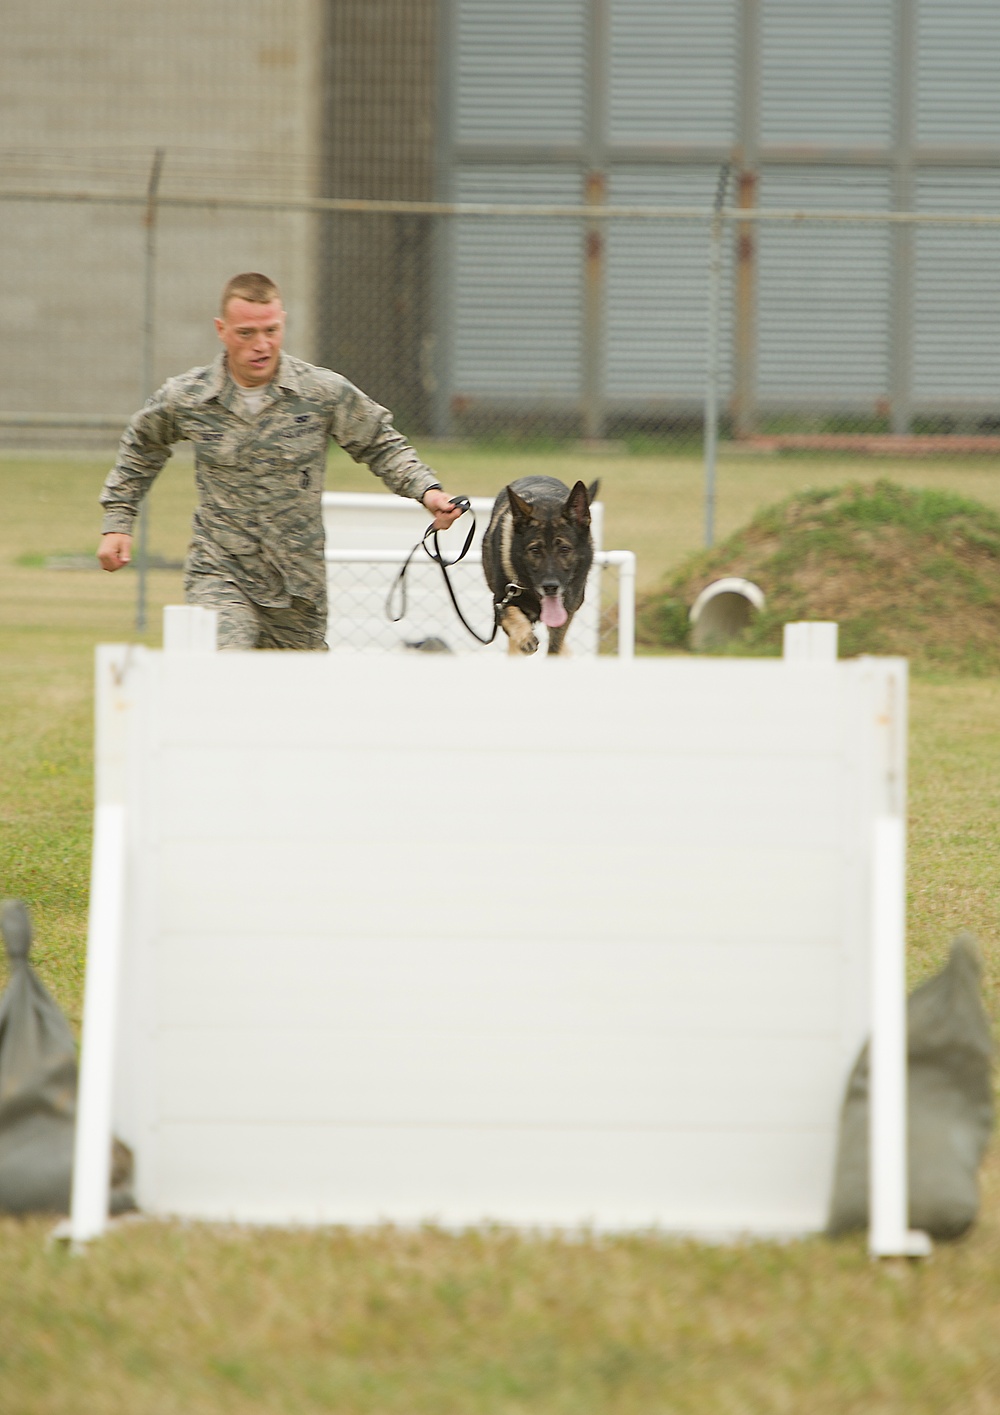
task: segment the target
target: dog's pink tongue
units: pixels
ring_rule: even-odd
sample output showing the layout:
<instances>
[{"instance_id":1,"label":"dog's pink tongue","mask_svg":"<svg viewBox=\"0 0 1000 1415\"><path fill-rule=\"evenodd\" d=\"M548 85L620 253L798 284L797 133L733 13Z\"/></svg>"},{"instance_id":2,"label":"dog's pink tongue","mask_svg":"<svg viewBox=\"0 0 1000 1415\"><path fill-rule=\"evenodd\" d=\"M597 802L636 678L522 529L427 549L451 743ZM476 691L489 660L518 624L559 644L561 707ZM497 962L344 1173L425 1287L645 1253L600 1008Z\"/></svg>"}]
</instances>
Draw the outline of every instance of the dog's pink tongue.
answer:
<instances>
[{"instance_id":1,"label":"dog's pink tongue","mask_svg":"<svg viewBox=\"0 0 1000 1415\"><path fill-rule=\"evenodd\" d=\"M559 628L567 621L567 612L563 604L561 596L553 595L547 595L542 597L541 606L541 621L547 628Z\"/></svg>"}]
</instances>

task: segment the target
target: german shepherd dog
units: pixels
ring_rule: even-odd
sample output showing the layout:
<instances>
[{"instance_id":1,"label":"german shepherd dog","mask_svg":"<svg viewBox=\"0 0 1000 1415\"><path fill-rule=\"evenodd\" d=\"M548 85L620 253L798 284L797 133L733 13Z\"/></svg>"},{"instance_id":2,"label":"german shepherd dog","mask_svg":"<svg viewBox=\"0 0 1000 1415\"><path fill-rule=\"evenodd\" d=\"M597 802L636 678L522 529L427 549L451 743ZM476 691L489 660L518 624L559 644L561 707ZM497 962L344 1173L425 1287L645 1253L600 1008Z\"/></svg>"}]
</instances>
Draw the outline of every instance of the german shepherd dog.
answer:
<instances>
[{"instance_id":1,"label":"german shepherd dog","mask_svg":"<svg viewBox=\"0 0 1000 1415\"><path fill-rule=\"evenodd\" d=\"M599 488L598 480L587 487L579 480L570 491L560 480L546 476L528 476L512 482L497 495L482 545L483 568L511 654L534 654L540 644L532 628L541 620L548 630L548 654L559 654L574 614L583 603L587 578L593 559L590 506Z\"/></svg>"}]
</instances>

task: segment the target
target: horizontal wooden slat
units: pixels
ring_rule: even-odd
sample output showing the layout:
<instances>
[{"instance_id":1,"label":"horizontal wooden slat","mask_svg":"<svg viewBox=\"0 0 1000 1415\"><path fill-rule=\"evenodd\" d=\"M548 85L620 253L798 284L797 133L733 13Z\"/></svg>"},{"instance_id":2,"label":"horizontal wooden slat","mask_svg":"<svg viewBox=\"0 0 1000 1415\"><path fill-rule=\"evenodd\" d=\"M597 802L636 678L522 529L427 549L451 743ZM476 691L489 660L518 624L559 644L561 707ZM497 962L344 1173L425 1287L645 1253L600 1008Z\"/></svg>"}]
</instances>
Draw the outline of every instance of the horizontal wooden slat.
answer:
<instances>
[{"instance_id":1,"label":"horizontal wooden slat","mask_svg":"<svg viewBox=\"0 0 1000 1415\"><path fill-rule=\"evenodd\" d=\"M661 1033L557 1030L544 1026L514 1028L508 1016L485 1028L375 1027L360 1017L354 1029L259 1026L161 1028L159 1108L163 1121L243 1121L274 1125L293 1123L493 1126L497 1125L688 1128L833 1125L842 1099L836 1073L836 1036L758 1037Z\"/></svg>"},{"instance_id":2,"label":"horizontal wooden slat","mask_svg":"<svg viewBox=\"0 0 1000 1415\"><path fill-rule=\"evenodd\" d=\"M835 1146L832 1132L801 1133L788 1130L672 1132L542 1130L330 1128L290 1125L268 1129L235 1125L167 1124L161 1126L156 1184L139 1199L157 1211L220 1220L372 1223L381 1221L468 1224L493 1219L515 1224L596 1225L607 1228L664 1228L705 1234L796 1233L823 1227ZM234 1171L242 1176L238 1191L231 1182Z\"/></svg>"},{"instance_id":3,"label":"horizontal wooden slat","mask_svg":"<svg viewBox=\"0 0 1000 1415\"><path fill-rule=\"evenodd\" d=\"M827 750L841 741L844 678L833 672L798 670L777 660L638 660L627 663L605 660L521 660L513 673L507 659L385 658L330 662L318 655L285 655L281 675L271 674L265 655L222 654L208 666L171 654L150 667L163 678L157 731L164 746L268 746L284 742L320 746L349 740L355 750L425 747L437 740L476 745L497 754L546 755L555 747L587 751L612 747L621 752L717 753L730 758L749 752L801 754ZM348 696L364 701L363 713L348 702ZM539 711L540 691L544 693L544 713ZM536 683L545 674L544 691Z\"/></svg>"},{"instance_id":4,"label":"horizontal wooden slat","mask_svg":"<svg viewBox=\"0 0 1000 1415\"><path fill-rule=\"evenodd\" d=\"M174 749L164 755L158 830L162 839L309 843L320 837L330 851L331 868L340 849L367 845L380 852L389 828L400 839L420 838L428 819L427 792L431 789L451 800L461 816L457 831L464 845L489 851L511 832L524 837L525 865L543 867L554 834L574 836L585 849L590 828L585 816L595 799L613 812L613 833L617 846L636 850L699 847L711 851L785 843L810 848L835 849L841 839L844 785L841 759L832 753L803 755L797 772L782 771L777 752L728 758L701 753L639 753L608 742L582 756L555 743L547 755L518 753L515 742L489 748L452 746L448 756L448 780L429 786L427 752L416 743L386 747L387 771L380 779L373 764L354 747L274 745L266 754L247 748ZM478 789L489 776L490 810L482 814L461 811L469 789Z\"/></svg>"},{"instance_id":5,"label":"horizontal wooden slat","mask_svg":"<svg viewBox=\"0 0 1000 1415\"><path fill-rule=\"evenodd\" d=\"M731 943L610 940L558 941L522 934L485 944L442 936L430 950L407 939L340 939L283 934L167 934L157 942L156 990L158 1022L168 1027L326 1028L331 1034L355 1028L363 1016L380 1028L485 1029L502 1017L509 1028L601 1034L636 1033L749 1037L810 1036L838 1028L843 1005L842 957L832 928L826 940L816 938L813 920L798 939L786 945L743 939Z\"/></svg>"},{"instance_id":6,"label":"horizontal wooden slat","mask_svg":"<svg viewBox=\"0 0 1000 1415\"><path fill-rule=\"evenodd\" d=\"M156 873L161 927L168 929L327 932L346 937L497 938L515 936L526 927L544 939L657 938L676 934L725 940L766 936L777 942L792 942L811 928L841 928L844 864L838 852L792 847L760 849L751 844L712 851L622 847L604 838L599 855L554 853L549 868L515 839L502 854L436 828L411 842L389 835L391 809L387 809L387 837L381 849L368 841L342 844L334 853L323 840L313 844L210 841L168 842L161 848ZM585 818L578 823L577 843L595 834Z\"/></svg>"}]
</instances>

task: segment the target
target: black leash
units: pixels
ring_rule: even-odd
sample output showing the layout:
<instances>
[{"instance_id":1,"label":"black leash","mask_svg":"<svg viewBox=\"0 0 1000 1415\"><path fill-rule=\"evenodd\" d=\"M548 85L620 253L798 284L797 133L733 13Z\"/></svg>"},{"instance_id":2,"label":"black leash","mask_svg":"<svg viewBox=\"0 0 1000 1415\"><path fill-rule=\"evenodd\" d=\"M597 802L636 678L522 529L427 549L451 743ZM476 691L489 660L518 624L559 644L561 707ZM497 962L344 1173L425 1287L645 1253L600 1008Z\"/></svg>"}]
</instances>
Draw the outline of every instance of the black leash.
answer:
<instances>
[{"instance_id":1,"label":"black leash","mask_svg":"<svg viewBox=\"0 0 1000 1415\"><path fill-rule=\"evenodd\" d=\"M472 523L462 548L454 560L446 560L440 550L438 534L432 522L426 529L422 538L412 547L391 586L386 603L386 613L391 622L399 622L407 613L406 573L415 554L422 548L431 560L440 567L451 602L462 625L479 642L487 646L493 642L499 630L501 611L522 593L522 587L512 583L506 586L504 600L494 603L494 626L488 638L482 636L467 621L460 607L448 573L449 568L464 559L470 548L476 529L476 521L469 499L463 496L451 498L451 504L461 507L462 513L470 515ZM393 613L393 601L399 594L399 613ZM432 548L427 544L430 538Z\"/></svg>"}]
</instances>

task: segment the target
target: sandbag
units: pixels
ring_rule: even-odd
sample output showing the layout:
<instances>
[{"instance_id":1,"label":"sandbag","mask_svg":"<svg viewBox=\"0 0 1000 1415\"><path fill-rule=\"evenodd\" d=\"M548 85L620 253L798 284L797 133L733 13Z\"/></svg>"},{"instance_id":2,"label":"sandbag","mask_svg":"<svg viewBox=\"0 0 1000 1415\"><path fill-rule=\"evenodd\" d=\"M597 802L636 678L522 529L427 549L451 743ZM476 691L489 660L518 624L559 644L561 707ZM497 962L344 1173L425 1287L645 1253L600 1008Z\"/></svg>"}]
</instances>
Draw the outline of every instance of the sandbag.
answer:
<instances>
[{"instance_id":1,"label":"sandbag","mask_svg":"<svg viewBox=\"0 0 1000 1415\"><path fill-rule=\"evenodd\" d=\"M75 1040L62 1012L30 966L31 926L25 906L10 902L0 911L0 924L10 966L10 980L0 1002L0 1211L18 1214L33 1212L68 1213L71 1193L78 1071ZM131 1156L126 1147L115 1141L112 1165L112 1213L134 1207L130 1192Z\"/></svg>"},{"instance_id":2,"label":"sandbag","mask_svg":"<svg viewBox=\"0 0 1000 1415\"><path fill-rule=\"evenodd\" d=\"M952 1239L966 1232L979 1214L978 1170L994 1124L991 1026L980 997L981 963L975 937L964 932L953 940L949 960L941 972L915 989L907 1002L907 1053L909 1226L938 1239ZM828 1231L832 1236L869 1226L869 1046L865 1044L849 1078L842 1113Z\"/></svg>"}]
</instances>

